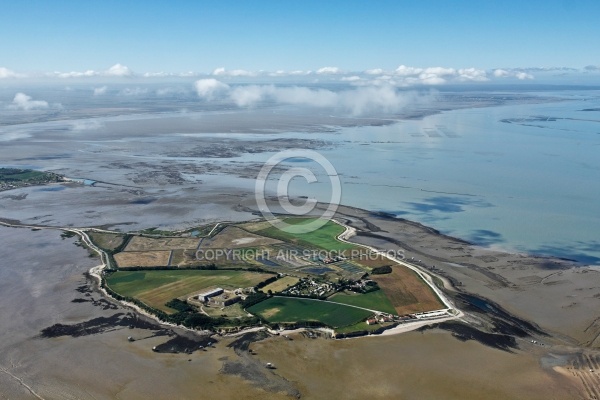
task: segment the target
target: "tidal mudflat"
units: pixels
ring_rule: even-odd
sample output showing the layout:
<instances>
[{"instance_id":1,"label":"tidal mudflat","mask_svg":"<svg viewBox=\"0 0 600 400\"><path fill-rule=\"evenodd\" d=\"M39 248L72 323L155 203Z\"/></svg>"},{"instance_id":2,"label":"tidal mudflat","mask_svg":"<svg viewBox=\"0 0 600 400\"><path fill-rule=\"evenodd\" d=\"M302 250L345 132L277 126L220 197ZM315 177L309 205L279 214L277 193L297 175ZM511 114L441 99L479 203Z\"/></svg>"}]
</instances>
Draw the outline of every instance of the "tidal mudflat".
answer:
<instances>
[{"instance_id":1,"label":"tidal mudflat","mask_svg":"<svg viewBox=\"0 0 600 400\"><path fill-rule=\"evenodd\" d=\"M593 121L571 121L577 129L565 132L564 119L518 117L518 113L554 115L570 104L569 114L577 115L577 104L533 96L511 98L520 108L510 108L503 99L488 95L487 107L435 114L451 108L449 103L428 106L409 114L376 119L340 119L322 114L310 124L305 114L289 116L258 109L255 116L221 110L206 116L140 115L119 117L128 107L109 113L80 110L55 121L40 113L39 122L2 126L1 165L48 170L70 177L96 181L92 186L73 182L44 187L28 187L0 193L0 218L26 224L59 227L108 227L122 231L152 228L179 229L219 221L243 221L255 218L254 180L263 163L274 151L296 147L321 151L335 164L344 184L344 203L370 210L342 207L335 217L359 230L351 240L383 249L399 250L431 273L466 316L462 323L444 323L411 333L335 341L295 334L290 342L277 337L213 338L207 350L207 337L159 325L101 296L85 273L100 262L58 231L0 228L2 349L0 359L2 389L12 398L168 398L175 392L179 398L196 398L199 392L211 397L270 398L319 398L346 390L352 396L428 398L477 398L482 391L504 398L577 398L599 394L590 391L600 378L588 371L598 366L600 272L596 266L597 248L591 233L597 217L596 186L591 185L598 167L591 150L598 140ZM508 191L495 191L485 174L463 174L457 166L466 165L472 170L497 162L508 168L516 160L519 171L554 162L558 176L577 176L567 189L549 186L542 181L507 181L511 168L494 180ZM575 145L559 147L573 135L586 145L578 163L569 164ZM502 251L519 242L522 235L535 237L520 250L540 250L538 256ZM575 214L553 212L571 196L578 207ZM540 135L550 135L553 144L526 151L520 144L540 143ZM538 199L556 189L562 195L539 207ZM578 221L585 221L570 248L564 238L577 230ZM307 193L300 185L298 195L324 196L319 186ZM483 103L463 94L463 106ZM524 224L522 216L530 216L538 225ZM277 365L273 371L263 368L268 361ZM479 121L475 129L463 121ZM493 132L484 139L477 132Z\"/></svg>"}]
</instances>

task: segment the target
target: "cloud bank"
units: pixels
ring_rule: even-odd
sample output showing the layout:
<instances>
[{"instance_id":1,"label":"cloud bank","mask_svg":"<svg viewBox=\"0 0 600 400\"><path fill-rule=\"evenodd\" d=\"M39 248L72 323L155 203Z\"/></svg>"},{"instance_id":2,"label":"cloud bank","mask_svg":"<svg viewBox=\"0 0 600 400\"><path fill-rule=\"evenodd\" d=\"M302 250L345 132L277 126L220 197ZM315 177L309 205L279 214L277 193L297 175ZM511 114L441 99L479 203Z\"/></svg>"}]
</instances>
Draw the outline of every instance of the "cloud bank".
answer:
<instances>
[{"instance_id":1,"label":"cloud bank","mask_svg":"<svg viewBox=\"0 0 600 400\"><path fill-rule=\"evenodd\" d=\"M326 89L318 89L299 86L251 85L231 86L214 79L203 79L195 82L196 91L199 97L207 101L213 100L217 94L223 99L230 101L239 107L252 107L265 102L280 104L295 105L343 110L357 116L375 112L379 114L384 113L392 113L400 111L409 104L422 103L428 97L414 92L399 92L394 86L367 86L339 91L334 91Z\"/></svg>"},{"instance_id":2,"label":"cloud bank","mask_svg":"<svg viewBox=\"0 0 600 400\"><path fill-rule=\"evenodd\" d=\"M84 71L21 73L5 67L0 67L0 79L14 80L39 79L95 79L105 84L109 80L132 79L141 80L178 78L182 79L189 78L206 80L217 79L222 83L277 83L281 82L303 84L334 83L338 82L356 86L390 86L403 87L454 84L496 82L500 83L517 82L524 82L535 79L539 82L550 82L585 77L589 83L600 83L600 67L592 64L581 68L559 67L496 68L482 69L474 67L460 68L441 66L418 67L401 64L396 69L373 68L361 71L346 70L336 66L325 66L312 70L280 70L270 71L266 70L252 71L244 69L228 69L220 67L208 72L151 72L137 73L124 64L117 63L104 70L89 69ZM217 88L207 88L211 92Z\"/></svg>"},{"instance_id":3,"label":"cloud bank","mask_svg":"<svg viewBox=\"0 0 600 400\"><path fill-rule=\"evenodd\" d=\"M493 71L493 75L498 78L516 78L520 80L530 80L535 79L533 75L524 71L516 70L497 69Z\"/></svg>"}]
</instances>

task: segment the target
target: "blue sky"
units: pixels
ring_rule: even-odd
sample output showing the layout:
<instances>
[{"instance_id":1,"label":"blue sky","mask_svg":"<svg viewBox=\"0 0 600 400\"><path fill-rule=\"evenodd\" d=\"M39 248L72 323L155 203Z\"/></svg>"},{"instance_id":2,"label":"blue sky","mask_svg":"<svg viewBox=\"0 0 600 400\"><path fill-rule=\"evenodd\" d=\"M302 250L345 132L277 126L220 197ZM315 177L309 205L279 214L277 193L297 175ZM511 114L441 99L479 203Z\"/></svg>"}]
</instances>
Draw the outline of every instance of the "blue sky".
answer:
<instances>
[{"instance_id":1,"label":"blue sky","mask_svg":"<svg viewBox=\"0 0 600 400\"><path fill-rule=\"evenodd\" d=\"M135 71L209 72L218 67L251 70L315 70L324 66L335 66L348 71L359 71L374 68L392 69L402 64L417 67L441 66L458 68L545 67L565 66L578 68L600 64L598 41L600 37L600 1L428 1L170 1L21 1L4 2L0 16L0 66L16 71L73 71L107 68L119 62Z\"/></svg>"},{"instance_id":2,"label":"blue sky","mask_svg":"<svg viewBox=\"0 0 600 400\"><path fill-rule=\"evenodd\" d=\"M99 84L117 80L173 77L201 81L194 83L199 93L221 91L230 83L342 83L357 86L384 86L401 87L472 83L542 83L600 85L600 54L597 41L600 36L600 1L427 1L259 1L115 1L20 1L3 2L0 14L0 81L8 84L53 79L85 80Z\"/></svg>"}]
</instances>

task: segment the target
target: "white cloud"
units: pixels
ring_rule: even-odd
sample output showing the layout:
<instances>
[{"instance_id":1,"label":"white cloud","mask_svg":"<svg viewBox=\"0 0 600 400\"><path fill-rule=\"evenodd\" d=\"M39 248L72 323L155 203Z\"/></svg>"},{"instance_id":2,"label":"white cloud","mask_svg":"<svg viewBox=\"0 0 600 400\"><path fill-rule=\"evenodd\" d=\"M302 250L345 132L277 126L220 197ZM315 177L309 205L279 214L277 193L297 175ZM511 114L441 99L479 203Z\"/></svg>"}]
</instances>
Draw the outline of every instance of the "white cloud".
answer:
<instances>
[{"instance_id":1,"label":"white cloud","mask_svg":"<svg viewBox=\"0 0 600 400\"><path fill-rule=\"evenodd\" d=\"M495 69L493 72L494 77L501 78L516 78L520 80L529 80L534 79L533 75L523 71L517 70Z\"/></svg>"},{"instance_id":2,"label":"white cloud","mask_svg":"<svg viewBox=\"0 0 600 400\"><path fill-rule=\"evenodd\" d=\"M165 77L174 76L172 75L174 74L165 72L159 71L161 72L147 72L142 75L142 76L147 78L160 77Z\"/></svg>"},{"instance_id":3,"label":"white cloud","mask_svg":"<svg viewBox=\"0 0 600 400\"><path fill-rule=\"evenodd\" d=\"M351 82L355 82L360 81L363 79L358 76L354 75L353 76L349 76L343 77L342 76L341 81Z\"/></svg>"},{"instance_id":4,"label":"white cloud","mask_svg":"<svg viewBox=\"0 0 600 400\"><path fill-rule=\"evenodd\" d=\"M105 94L108 88L106 87L108 86L101 86L103 87L98 87L93 89L93 92L94 96L100 96Z\"/></svg>"},{"instance_id":5,"label":"white cloud","mask_svg":"<svg viewBox=\"0 0 600 400\"><path fill-rule=\"evenodd\" d=\"M34 100L29 96L23 93L18 92L15 96L11 105L9 105L9 108L14 109L26 110L26 111L30 110L39 109L45 109L49 107L48 102L41 100Z\"/></svg>"},{"instance_id":6,"label":"white cloud","mask_svg":"<svg viewBox=\"0 0 600 400\"><path fill-rule=\"evenodd\" d=\"M337 67L324 67L317 70L316 73L320 75L335 74L340 74L342 71Z\"/></svg>"},{"instance_id":7,"label":"white cloud","mask_svg":"<svg viewBox=\"0 0 600 400\"><path fill-rule=\"evenodd\" d=\"M490 80L488 79L486 71L473 68L469 68L465 69L458 69L458 79L462 81L476 81L481 82Z\"/></svg>"},{"instance_id":8,"label":"white cloud","mask_svg":"<svg viewBox=\"0 0 600 400\"><path fill-rule=\"evenodd\" d=\"M120 77L131 76L134 74L133 73L128 67L118 63L108 69L104 74L108 76L118 76Z\"/></svg>"},{"instance_id":9,"label":"white cloud","mask_svg":"<svg viewBox=\"0 0 600 400\"><path fill-rule=\"evenodd\" d=\"M161 88L156 90L156 94L159 96L166 96L178 94L186 94L189 92L183 88L179 87L164 87L166 88Z\"/></svg>"},{"instance_id":10,"label":"white cloud","mask_svg":"<svg viewBox=\"0 0 600 400\"><path fill-rule=\"evenodd\" d=\"M426 85L438 85L450 82L481 82L489 80L486 71L474 68L464 68L460 69L441 67L430 67L424 68L401 65L393 72L391 77L387 75L382 75L376 79L379 80L384 78L397 86ZM375 73L379 70L373 70Z\"/></svg>"},{"instance_id":11,"label":"white cloud","mask_svg":"<svg viewBox=\"0 0 600 400\"><path fill-rule=\"evenodd\" d=\"M414 93L398 92L395 87L389 85L361 87L337 92L325 89L315 89L301 86L285 87L270 85L248 85L232 87L221 82L211 79L196 81L196 86L199 96L210 99L214 90L219 90L239 107L251 107L266 101L282 104L306 106L337 109L348 112L354 115L362 115L368 113L389 113L398 112L407 105L418 100Z\"/></svg>"},{"instance_id":12,"label":"white cloud","mask_svg":"<svg viewBox=\"0 0 600 400\"><path fill-rule=\"evenodd\" d=\"M211 99L217 92L225 91L229 89L230 86L215 79L210 78L208 79L201 79L195 82L194 85L198 96L208 99Z\"/></svg>"},{"instance_id":13,"label":"white cloud","mask_svg":"<svg viewBox=\"0 0 600 400\"><path fill-rule=\"evenodd\" d=\"M274 92L275 87L271 85L267 86L250 85L248 86L244 86L233 89L229 95L230 97L238 106L243 107L252 106L259 102L264 101L266 97Z\"/></svg>"},{"instance_id":14,"label":"white cloud","mask_svg":"<svg viewBox=\"0 0 600 400\"><path fill-rule=\"evenodd\" d=\"M0 67L0 79L7 78L13 78L22 77L22 75L15 72L9 69L4 67Z\"/></svg>"},{"instance_id":15,"label":"white cloud","mask_svg":"<svg viewBox=\"0 0 600 400\"><path fill-rule=\"evenodd\" d=\"M386 72L383 69L379 68L374 68L376 69L370 69L365 71L365 74L370 75L382 75Z\"/></svg>"},{"instance_id":16,"label":"white cloud","mask_svg":"<svg viewBox=\"0 0 600 400\"><path fill-rule=\"evenodd\" d=\"M522 80L529 80L534 79L534 76L531 74L524 72L517 72L515 75L517 79Z\"/></svg>"},{"instance_id":17,"label":"white cloud","mask_svg":"<svg viewBox=\"0 0 600 400\"><path fill-rule=\"evenodd\" d=\"M220 68L216 68L212 73L212 75L217 76L229 76L233 77L250 76L255 76L258 74L253 72L252 72L241 69L230 70L226 70L226 69L222 67Z\"/></svg>"},{"instance_id":18,"label":"white cloud","mask_svg":"<svg viewBox=\"0 0 600 400\"><path fill-rule=\"evenodd\" d=\"M408 67L404 65L401 65L394 71L395 75L402 76L416 76L423 72L423 68Z\"/></svg>"},{"instance_id":19,"label":"white cloud","mask_svg":"<svg viewBox=\"0 0 600 400\"><path fill-rule=\"evenodd\" d=\"M86 70L88 71L80 72L75 71L63 73L59 72L54 72L52 75L62 78L74 78L87 77L91 77L100 75L99 73L93 70Z\"/></svg>"},{"instance_id":20,"label":"white cloud","mask_svg":"<svg viewBox=\"0 0 600 400\"><path fill-rule=\"evenodd\" d=\"M64 72L60 72L56 71L50 74L45 74L48 76L53 76L61 78L82 78L102 76L109 77L129 77L135 75L128 67L118 63L114 65L108 69L104 71L87 70L82 72L78 71Z\"/></svg>"},{"instance_id":21,"label":"white cloud","mask_svg":"<svg viewBox=\"0 0 600 400\"><path fill-rule=\"evenodd\" d=\"M294 70L290 71L280 70L276 70L278 71L266 73L268 76L275 77L299 76L311 75L312 71Z\"/></svg>"}]
</instances>

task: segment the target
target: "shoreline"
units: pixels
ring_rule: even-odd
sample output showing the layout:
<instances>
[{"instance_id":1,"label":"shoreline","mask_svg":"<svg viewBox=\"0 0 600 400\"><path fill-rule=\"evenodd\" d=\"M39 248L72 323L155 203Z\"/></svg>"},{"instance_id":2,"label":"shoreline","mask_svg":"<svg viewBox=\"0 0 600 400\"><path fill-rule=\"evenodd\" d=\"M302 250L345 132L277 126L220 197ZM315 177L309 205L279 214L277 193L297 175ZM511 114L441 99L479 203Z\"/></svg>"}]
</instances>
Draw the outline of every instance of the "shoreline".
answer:
<instances>
[{"instance_id":1,"label":"shoreline","mask_svg":"<svg viewBox=\"0 0 600 400\"><path fill-rule=\"evenodd\" d=\"M465 302L462 294L473 295L490 304L495 305L495 309L501 308L504 314L518 316L517 320L530 322L557 337L575 337L575 343L592 343L595 339L588 334L583 335L578 327L577 335L573 336L571 327L559 324L563 329L549 328L539 321L539 310L550 306L551 302L540 304L536 301L533 292L525 308L521 307L515 308L513 303L514 295L500 296L487 289L497 287L510 291L517 287L510 276L503 272L496 272L495 267L487 266L486 256L497 260L497 264L523 263L536 270L540 269L549 271L545 280L560 271L576 270L598 272L600 276L599 270L553 257L545 257L487 249L442 233L433 228L414 221L393 217L389 214L341 205L332 219L349 228L341 236L345 240L351 229L355 234L351 243L364 246L379 252L386 250L386 246L393 245L394 249L402 248L408 255L415 254L413 270L429 285L437 296L453 300L442 303L452 309L460 309L469 308L469 315L467 319L471 318L472 304ZM80 228L24 225L17 221L0 218L0 225L11 227L23 227L33 229L49 229L74 231L80 235L79 231L94 231L98 228ZM161 324L166 324L132 304L125 305ZM246 212L254 213L257 211L239 203L239 208ZM441 254L430 254L433 247L441 247ZM437 288L432 279L440 279L443 289ZM120 304L124 304L107 294L99 284L103 294ZM467 318L463 312L457 316L448 316L452 319ZM96 280L101 277L97 268L92 271ZM407 329L404 323L399 325L398 334ZM457 257L466 257L468 261L453 261ZM578 321L587 316L582 314L574 317ZM432 320L427 324L434 324L441 321ZM586 342L579 337L589 337ZM99 231L108 231L98 227ZM486 309L483 314L490 314ZM392 260L396 262L404 260Z\"/></svg>"},{"instance_id":2,"label":"shoreline","mask_svg":"<svg viewBox=\"0 0 600 400\"><path fill-rule=\"evenodd\" d=\"M335 329L326 327L327 332L331 334L334 339L355 338L366 336L377 336L388 331L387 335L398 334L415 330L423 326L444 321L459 319L465 314L455 306L451 302L434 284L427 273L415 266L391 256L374 247L351 242L347 240L355 233L355 229L331 218L331 221L345 228L345 231L335 238L340 241L360 246L382 255L401 266L412 270L430 287L441 302L446 308L429 311L423 314L446 313L446 315L424 316L419 315L415 321L401 323L377 333L369 332L365 335L359 335L347 337L336 338ZM109 255L94 244L88 235L87 231L95 231L95 228L80 228L48 227L32 225L9 224L0 219L0 226L14 228L47 229L71 232L78 235L85 246L99 255L102 264L90 268L88 274L96 280L97 288L101 295L125 307L133 310L137 313L151 319L164 326L181 329L198 334L217 335L228 337L228 335L221 335L216 332L193 329L160 320L156 315L133 303L117 299L110 294L103 285L102 272L111 267ZM235 332L235 336L241 335L259 330L264 330L268 332L273 332L270 328L263 326L255 326ZM299 328L295 330L305 331L312 330L309 328ZM221 224L226 222L216 224L211 233ZM452 311L456 314L451 315ZM105 230L99 231L110 232Z\"/></svg>"}]
</instances>

